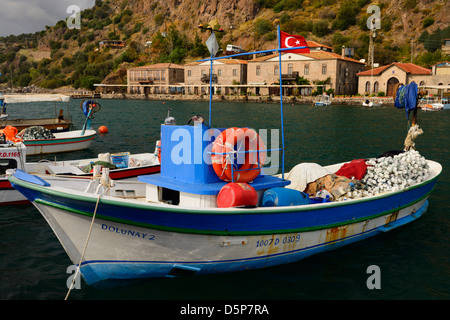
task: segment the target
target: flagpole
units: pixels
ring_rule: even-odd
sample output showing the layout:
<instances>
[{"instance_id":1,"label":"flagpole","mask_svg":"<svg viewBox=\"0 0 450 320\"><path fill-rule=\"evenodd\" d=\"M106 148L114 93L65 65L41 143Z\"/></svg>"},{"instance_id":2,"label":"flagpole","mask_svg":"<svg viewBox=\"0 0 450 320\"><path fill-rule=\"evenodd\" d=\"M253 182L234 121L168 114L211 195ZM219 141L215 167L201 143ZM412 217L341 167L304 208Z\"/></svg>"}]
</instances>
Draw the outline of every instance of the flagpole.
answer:
<instances>
[{"instance_id":1,"label":"flagpole","mask_svg":"<svg viewBox=\"0 0 450 320\"><path fill-rule=\"evenodd\" d=\"M281 54L281 50L280 52L281 46L281 40L280 27L278 24L277 28L278 42L279 67L279 72L280 92L280 98L281 118L281 126L282 146L282 178L284 181L284 164L285 152L284 137L284 133L283 112L283 103L282 82L282 75Z\"/></svg>"}]
</instances>

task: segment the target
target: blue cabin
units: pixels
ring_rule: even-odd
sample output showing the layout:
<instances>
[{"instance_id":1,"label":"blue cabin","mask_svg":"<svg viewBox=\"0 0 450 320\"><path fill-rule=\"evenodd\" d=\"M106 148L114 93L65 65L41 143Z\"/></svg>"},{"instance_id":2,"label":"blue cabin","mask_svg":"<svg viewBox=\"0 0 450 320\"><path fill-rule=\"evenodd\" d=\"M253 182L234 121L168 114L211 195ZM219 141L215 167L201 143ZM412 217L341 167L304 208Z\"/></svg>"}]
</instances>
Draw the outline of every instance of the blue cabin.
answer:
<instances>
[{"instance_id":1,"label":"blue cabin","mask_svg":"<svg viewBox=\"0 0 450 320\"><path fill-rule=\"evenodd\" d=\"M224 129L213 129L203 124L198 124L193 126L185 125L161 125L161 170L159 174L140 176L138 180L146 183L146 200L153 202L164 202L172 204L185 206L216 207L216 198L220 191L228 182L221 180L214 171L211 162L211 148L216 136ZM276 187L283 187L291 182L275 177L261 174L253 182L248 182L258 193L260 199L265 190Z\"/></svg>"}]
</instances>

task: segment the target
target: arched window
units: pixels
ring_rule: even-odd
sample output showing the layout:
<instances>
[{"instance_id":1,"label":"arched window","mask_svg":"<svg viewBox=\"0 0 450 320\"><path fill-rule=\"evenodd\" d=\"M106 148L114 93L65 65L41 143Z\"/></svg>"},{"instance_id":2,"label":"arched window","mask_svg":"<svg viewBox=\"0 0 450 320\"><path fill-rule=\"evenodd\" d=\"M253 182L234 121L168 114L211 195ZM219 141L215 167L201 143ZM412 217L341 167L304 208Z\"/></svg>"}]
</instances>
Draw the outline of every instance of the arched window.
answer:
<instances>
[{"instance_id":1,"label":"arched window","mask_svg":"<svg viewBox=\"0 0 450 320\"><path fill-rule=\"evenodd\" d=\"M379 84L377 80L374 84L374 88L373 92L376 93L379 91Z\"/></svg>"},{"instance_id":2,"label":"arched window","mask_svg":"<svg viewBox=\"0 0 450 320\"><path fill-rule=\"evenodd\" d=\"M365 92L368 93L370 92L370 83L371 82L367 81L365 87Z\"/></svg>"},{"instance_id":3,"label":"arched window","mask_svg":"<svg viewBox=\"0 0 450 320\"><path fill-rule=\"evenodd\" d=\"M419 84L419 86L424 86L425 85L425 81L421 81Z\"/></svg>"}]
</instances>

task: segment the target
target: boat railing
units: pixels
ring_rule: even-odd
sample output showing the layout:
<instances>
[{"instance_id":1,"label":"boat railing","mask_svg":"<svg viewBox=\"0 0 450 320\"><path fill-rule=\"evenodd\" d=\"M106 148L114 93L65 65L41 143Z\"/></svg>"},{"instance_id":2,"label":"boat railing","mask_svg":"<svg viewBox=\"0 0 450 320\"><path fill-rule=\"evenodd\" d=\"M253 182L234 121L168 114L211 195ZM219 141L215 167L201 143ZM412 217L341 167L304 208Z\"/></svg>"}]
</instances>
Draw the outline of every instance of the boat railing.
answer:
<instances>
[{"instance_id":1,"label":"boat railing","mask_svg":"<svg viewBox=\"0 0 450 320\"><path fill-rule=\"evenodd\" d=\"M232 182L235 182L234 176L234 172L243 172L247 171L274 168L281 168L283 164L277 165L265 166L261 166L260 155L262 153L267 153L268 151L272 152L277 151L282 151L282 148L276 148L272 149L256 150L251 150L239 151L235 150L226 152L214 152L210 151L209 154L214 155L219 155L226 156L225 160L227 164L230 164L231 172ZM245 154L247 153L257 153L257 157L256 162L257 166L253 168L242 169L237 167L238 164L230 159L238 159L237 154Z\"/></svg>"}]
</instances>

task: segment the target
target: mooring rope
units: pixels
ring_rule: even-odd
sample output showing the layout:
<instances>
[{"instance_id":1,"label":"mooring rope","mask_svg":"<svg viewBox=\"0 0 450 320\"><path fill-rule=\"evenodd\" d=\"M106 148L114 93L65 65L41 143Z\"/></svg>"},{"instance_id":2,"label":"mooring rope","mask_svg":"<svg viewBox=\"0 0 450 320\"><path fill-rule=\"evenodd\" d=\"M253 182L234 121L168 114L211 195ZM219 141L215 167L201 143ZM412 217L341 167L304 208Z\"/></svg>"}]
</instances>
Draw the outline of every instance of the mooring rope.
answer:
<instances>
[{"instance_id":1,"label":"mooring rope","mask_svg":"<svg viewBox=\"0 0 450 320\"><path fill-rule=\"evenodd\" d=\"M100 194L99 195L97 199L96 204L92 218L88 234L80 260L78 264L78 267L76 271L69 289L64 300L68 300L67 299L71 291L79 273L81 266L82 260L83 262L84 257L91 234L98 206L101 196L108 190L110 186L105 184L108 188L105 188L104 192ZM102 185L101 183L100 186Z\"/></svg>"}]
</instances>

